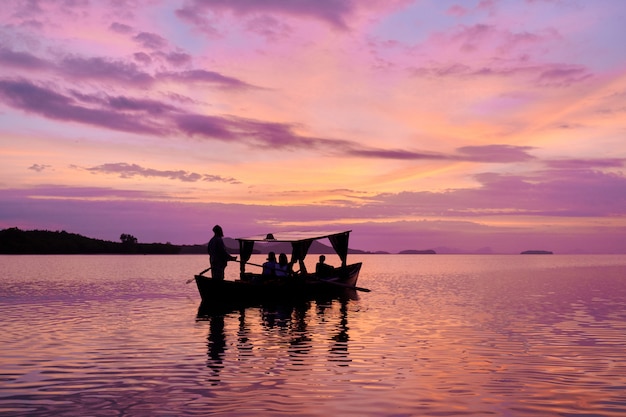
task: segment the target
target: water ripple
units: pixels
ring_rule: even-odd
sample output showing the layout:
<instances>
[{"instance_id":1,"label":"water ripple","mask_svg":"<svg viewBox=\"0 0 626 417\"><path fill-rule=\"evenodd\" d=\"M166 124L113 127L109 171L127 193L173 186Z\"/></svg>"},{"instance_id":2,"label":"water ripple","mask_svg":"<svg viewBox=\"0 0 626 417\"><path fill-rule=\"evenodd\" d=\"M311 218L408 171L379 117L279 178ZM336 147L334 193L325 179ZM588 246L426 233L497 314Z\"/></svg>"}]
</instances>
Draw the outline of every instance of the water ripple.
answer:
<instances>
[{"instance_id":1,"label":"water ripple","mask_svg":"<svg viewBox=\"0 0 626 417\"><path fill-rule=\"evenodd\" d=\"M620 258L524 258L524 265L512 257L433 257L367 256L360 284L373 290L357 299L250 308L196 319L199 296L179 273L191 265L194 271L203 269L198 257L164 257L59 257L29 258L0 258L4 272L0 308L3 331L0 335L0 415L5 416L230 416L367 416L493 416L620 416L626 414L626 363L622 357L626 336L626 265Z\"/></svg>"}]
</instances>

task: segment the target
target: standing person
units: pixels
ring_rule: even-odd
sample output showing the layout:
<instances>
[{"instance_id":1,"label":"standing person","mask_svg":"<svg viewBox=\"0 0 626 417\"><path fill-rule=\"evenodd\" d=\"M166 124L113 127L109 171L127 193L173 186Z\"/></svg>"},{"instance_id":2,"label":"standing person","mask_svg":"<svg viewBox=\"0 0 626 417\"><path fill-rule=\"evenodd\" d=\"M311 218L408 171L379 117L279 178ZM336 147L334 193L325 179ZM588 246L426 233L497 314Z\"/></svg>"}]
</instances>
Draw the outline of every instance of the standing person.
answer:
<instances>
[{"instance_id":1,"label":"standing person","mask_svg":"<svg viewBox=\"0 0 626 417\"><path fill-rule=\"evenodd\" d=\"M224 271L227 265L227 262L236 260L236 257L232 256L227 252L223 239L224 234L221 226L217 225L212 228L214 235L208 243L208 252L210 259L212 278L220 281L224 280Z\"/></svg>"}]
</instances>

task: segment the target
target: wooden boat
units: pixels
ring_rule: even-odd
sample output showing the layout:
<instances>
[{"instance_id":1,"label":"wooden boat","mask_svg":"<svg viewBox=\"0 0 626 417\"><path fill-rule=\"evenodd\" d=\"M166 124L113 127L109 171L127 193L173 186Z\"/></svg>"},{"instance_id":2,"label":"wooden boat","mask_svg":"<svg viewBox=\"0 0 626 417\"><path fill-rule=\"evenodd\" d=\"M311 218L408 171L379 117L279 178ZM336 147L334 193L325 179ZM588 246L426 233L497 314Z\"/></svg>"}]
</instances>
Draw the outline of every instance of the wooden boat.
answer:
<instances>
[{"instance_id":1,"label":"wooden boat","mask_svg":"<svg viewBox=\"0 0 626 417\"><path fill-rule=\"evenodd\" d=\"M350 230L341 232L288 232L255 236L235 239L239 242L240 266L239 280L216 281L202 274L207 270L194 276L202 301L203 305L231 304L235 303L248 305L261 302L275 302L342 295L350 291L370 291L356 286L362 263L347 264L348 246ZM292 250L290 263L295 271L293 275L285 277L269 276L246 271L246 265L263 266L249 262L256 244L279 243L290 243ZM314 272L308 272L304 261L312 242L327 238L341 260L341 266L334 268L320 277Z\"/></svg>"}]
</instances>

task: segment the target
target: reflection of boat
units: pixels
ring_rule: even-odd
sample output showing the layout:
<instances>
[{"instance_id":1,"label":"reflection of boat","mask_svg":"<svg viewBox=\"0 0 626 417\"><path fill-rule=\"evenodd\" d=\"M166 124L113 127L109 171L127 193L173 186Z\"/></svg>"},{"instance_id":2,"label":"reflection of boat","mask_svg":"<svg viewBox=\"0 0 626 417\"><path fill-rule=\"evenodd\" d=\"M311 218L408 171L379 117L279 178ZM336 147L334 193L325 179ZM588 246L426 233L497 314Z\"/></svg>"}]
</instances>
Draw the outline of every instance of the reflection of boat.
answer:
<instances>
[{"instance_id":1,"label":"reflection of boat","mask_svg":"<svg viewBox=\"0 0 626 417\"><path fill-rule=\"evenodd\" d=\"M232 378L235 372L242 385L247 380L256 385L259 374L274 372L277 364L282 367L286 363L300 367L316 367L315 361L324 359L336 366L344 367L350 365L348 323L349 304L353 303L353 298L333 297L315 301L303 300L285 303L264 303L256 307L233 309L229 311L218 311L201 303L198 312L197 321L208 323L207 348L207 367L210 372L208 380L213 385L219 384L223 378ZM329 353L324 357L316 354L311 358L310 353L325 350ZM253 371L254 375L245 373Z\"/></svg>"},{"instance_id":2,"label":"reflection of boat","mask_svg":"<svg viewBox=\"0 0 626 417\"><path fill-rule=\"evenodd\" d=\"M261 302L293 300L339 295L348 291L370 291L356 286L362 263L347 264L349 231L342 232L318 233L299 232L271 234L238 239L240 252L240 278L233 281L216 281L199 273L194 277L204 305L224 305L229 304L250 305ZM293 276L284 277L266 276L246 271L246 265L262 266L248 262L253 252L254 246L263 243L291 243L291 264L300 267ZM327 238L341 260L341 266L333 268L322 276L307 271L304 260L311 245L314 241Z\"/></svg>"}]
</instances>

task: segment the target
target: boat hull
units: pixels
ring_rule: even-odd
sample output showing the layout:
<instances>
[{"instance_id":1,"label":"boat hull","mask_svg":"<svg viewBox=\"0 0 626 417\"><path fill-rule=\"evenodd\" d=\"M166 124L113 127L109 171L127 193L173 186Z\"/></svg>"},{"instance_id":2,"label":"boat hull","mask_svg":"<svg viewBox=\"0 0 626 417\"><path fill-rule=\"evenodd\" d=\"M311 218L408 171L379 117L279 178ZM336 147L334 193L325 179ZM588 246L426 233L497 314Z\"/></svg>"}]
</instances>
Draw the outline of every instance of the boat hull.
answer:
<instances>
[{"instance_id":1,"label":"boat hull","mask_svg":"<svg viewBox=\"0 0 626 417\"><path fill-rule=\"evenodd\" d=\"M318 278L314 275L276 279L269 279L257 274L245 274L241 279L233 281L217 281L202 275L196 275L195 279L202 301L203 305L252 305L267 302L277 302L294 301L324 297L340 296L348 292L355 292L361 263L356 263L342 268L338 268L333 276L323 279Z\"/></svg>"}]
</instances>

